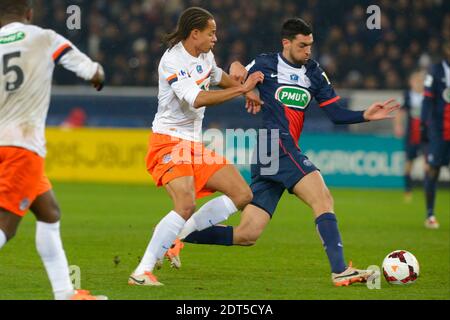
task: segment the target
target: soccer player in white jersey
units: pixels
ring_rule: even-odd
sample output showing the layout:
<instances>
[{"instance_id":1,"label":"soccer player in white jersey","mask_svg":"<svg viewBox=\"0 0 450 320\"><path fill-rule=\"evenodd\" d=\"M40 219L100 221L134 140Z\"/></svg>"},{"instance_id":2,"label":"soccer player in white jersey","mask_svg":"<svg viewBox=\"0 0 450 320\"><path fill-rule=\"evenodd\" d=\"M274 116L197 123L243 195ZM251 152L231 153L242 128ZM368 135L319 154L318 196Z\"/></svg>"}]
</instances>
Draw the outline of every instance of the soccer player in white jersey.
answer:
<instances>
[{"instance_id":1,"label":"soccer player in white jersey","mask_svg":"<svg viewBox=\"0 0 450 320\"><path fill-rule=\"evenodd\" d=\"M105 296L94 296L84 290L74 290L69 274L69 267L60 236L60 212L51 185L44 172L44 159L46 155L45 138L45 123L50 101L51 85L54 67L59 64L91 83L100 91L103 85L104 75L102 67L97 63L93 62L69 41L51 30L46 30L30 24L33 14L32 3L28 0L0 0L0 249L13 238L22 218L30 208L37 218L36 235L36 247L45 267L51 283L55 300L106 300Z\"/></svg>"},{"instance_id":2,"label":"soccer player in white jersey","mask_svg":"<svg viewBox=\"0 0 450 320\"><path fill-rule=\"evenodd\" d=\"M155 229L152 238L138 267L129 278L129 285L162 285L152 273L157 261L163 258L184 226L191 232L200 228L204 228L225 220L232 214L246 206L252 200L252 192L236 168L227 162L224 158L205 148L201 141L202 121L206 107L219 104L252 91L256 84L262 82L264 78L260 71L251 75L243 85L234 81L221 69L217 67L211 50L217 41L216 34L216 24L213 16L203 8L192 7L183 12L179 20L177 30L166 38L169 48L162 57L159 67L159 103L153 126L153 133L150 139L147 161L147 169L158 186L164 186L173 201L173 210L162 219ZM225 194L208 202L195 214L196 200L217 191ZM223 90L209 91L209 86L219 85Z\"/></svg>"}]
</instances>

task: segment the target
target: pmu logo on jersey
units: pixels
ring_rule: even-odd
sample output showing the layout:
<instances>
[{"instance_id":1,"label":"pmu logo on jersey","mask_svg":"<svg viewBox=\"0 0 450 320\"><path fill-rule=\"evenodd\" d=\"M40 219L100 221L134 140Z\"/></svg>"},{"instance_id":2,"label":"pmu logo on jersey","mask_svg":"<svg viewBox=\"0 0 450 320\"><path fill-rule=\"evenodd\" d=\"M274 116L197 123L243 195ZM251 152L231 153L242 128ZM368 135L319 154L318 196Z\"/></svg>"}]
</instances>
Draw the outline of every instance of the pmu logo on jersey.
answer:
<instances>
[{"instance_id":1,"label":"pmu logo on jersey","mask_svg":"<svg viewBox=\"0 0 450 320\"><path fill-rule=\"evenodd\" d=\"M202 74L204 71L202 66L200 65L199 64L196 68L196 69L199 74Z\"/></svg>"},{"instance_id":2,"label":"pmu logo on jersey","mask_svg":"<svg viewBox=\"0 0 450 320\"><path fill-rule=\"evenodd\" d=\"M301 109L305 109L309 104L311 100L311 94L305 89L297 87L287 86L282 86L276 91L275 95L275 99L280 102L284 105L288 107Z\"/></svg>"}]
</instances>

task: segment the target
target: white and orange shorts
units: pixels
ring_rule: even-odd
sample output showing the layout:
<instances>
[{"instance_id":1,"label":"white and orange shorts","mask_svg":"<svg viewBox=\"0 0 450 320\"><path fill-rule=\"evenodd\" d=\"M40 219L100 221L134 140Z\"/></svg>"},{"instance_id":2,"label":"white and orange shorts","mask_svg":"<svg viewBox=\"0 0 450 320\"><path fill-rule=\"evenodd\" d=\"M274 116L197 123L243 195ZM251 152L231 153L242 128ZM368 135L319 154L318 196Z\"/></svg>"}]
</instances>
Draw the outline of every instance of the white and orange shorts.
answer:
<instances>
[{"instance_id":1,"label":"white and orange shorts","mask_svg":"<svg viewBox=\"0 0 450 320\"><path fill-rule=\"evenodd\" d=\"M33 152L22 148L14 147L0 147L0 207L16 215L23 217L37 196L41 195L52 189L50 182L44 173L44 165L45 159Z\"/></svg>"},{"instance_id":2,"label":"white and orange shorts","mask_svg":"<svg viewBox=\"0 0 450 320\"><path fill-rule=\"evenodd\" d=\"M206 148L202 143L185 140L166 135L153 133L150 138L148 154L146 158L147 170L152 176L157 186L162 186L179 177L192 176L195 182L195 190L197 199L205 197L215 192L214 190L208 190L206 187L208 180L218 171L229 164L227 160L213 151Z\"/></svg>"}]
</instances>

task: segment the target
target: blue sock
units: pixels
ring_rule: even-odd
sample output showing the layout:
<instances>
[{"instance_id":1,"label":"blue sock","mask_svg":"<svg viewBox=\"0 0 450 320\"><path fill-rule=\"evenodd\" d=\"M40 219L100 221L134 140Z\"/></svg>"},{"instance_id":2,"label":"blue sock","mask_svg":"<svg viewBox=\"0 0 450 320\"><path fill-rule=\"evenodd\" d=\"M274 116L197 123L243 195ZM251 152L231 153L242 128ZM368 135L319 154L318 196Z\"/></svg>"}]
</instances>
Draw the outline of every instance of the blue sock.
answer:
<instances>
[{"instance_id":1,"label":"blue sock","mask_svg":"<svg viewBox=\"0 0 450 320\"><path fill-rule=\"evenodd\" d=\"M411 175L406 175L405 173L404 177L405 185L405 192L411 192L412 190L412 182Z\"/></svg>"},{"instance_id":2,"label":"blue sock","mask_svg":"<svg viewBox=\"0 0 450 320\"><path fill-rule=\"evenodd\" d=\"M427 216L428 218L434 215L434 208L435 204L436 192L437 182L439 174L439 169L430 169L430 172L426 174L425 179L425 190L426 200Z\"/></svg>"},{"instance_id":3,"label":"blue sock","mask_svg":"<svg viewBox=\"0 0 450 320\"><path fill-rule=\"evenodd\" d=\"M192 233L186 237L183 241L188 243L213 245L232 246L233 244L233 227L229 226L213 226L201 231L197 231Z\"/></svg>"},{"instance_id":4,"label":"blue sock","mask_svg":"<svg viewBox=\"0 0 450 320\"><path fill-rule=\"evenodd\" d=\"M340 273L346 270L347 268L344 258L342 241L340 235L335 214L331 213L326 213L316 218L316 224L317 230L321 238L329 260L332 272L335 273Z\"/></svg>"}]
</instances>

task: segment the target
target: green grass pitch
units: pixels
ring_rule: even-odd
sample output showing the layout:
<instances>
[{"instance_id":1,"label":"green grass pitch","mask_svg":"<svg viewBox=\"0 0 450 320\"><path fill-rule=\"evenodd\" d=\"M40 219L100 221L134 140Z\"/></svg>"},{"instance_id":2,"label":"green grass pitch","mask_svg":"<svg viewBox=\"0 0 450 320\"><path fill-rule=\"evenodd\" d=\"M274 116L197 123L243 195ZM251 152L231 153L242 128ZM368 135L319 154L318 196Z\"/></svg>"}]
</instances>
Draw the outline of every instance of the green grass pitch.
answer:
<instances>
[{"instance_id":1,"label":"green grass pitch","mask_svg":"<svg viewBox=\"0 0 450 320\"><path fill-rule=\"evenodd\" d=\"M339 224L344 243L346 259L353 260L355 266L362 268L372 265L380 265L386 254L396 249L404 249L414 253L420 262L421 272L418 282L409 286L391 286L382 278L380 290L369 290L363 283L344 288L332 287L327 259L315 230L311 211L295 197L285 194L273 219L256 246L250 248L209 246L187 244L182 253L182 270L172 270L167 262L157 274L164 287L131 287L127 285L127 277L136 266L148 242L153 227L172 207L164 190L157 190L154 186L81 184L56 183L54 187L63 212L62 233L65 248L70 264L80 266L82 275L82 287L107 296L111 299L165 299L169 300L194 299L259 299L450 299L450 242L449 235L450 193L448 189L438 191L437 214L442 227L438 230L427 230L423 227L424 215L424 202L422 192L416 190L412 204L405 204L400 190L363 190L333 189ZM0 299L51 299L52 295L45 271L36 252L34 240L35 224L33 215L28 215L24 220L15 239L0 251ZM239 220L239 214L228 221L235 226Z\"/></svg>"}]
</instances>

